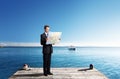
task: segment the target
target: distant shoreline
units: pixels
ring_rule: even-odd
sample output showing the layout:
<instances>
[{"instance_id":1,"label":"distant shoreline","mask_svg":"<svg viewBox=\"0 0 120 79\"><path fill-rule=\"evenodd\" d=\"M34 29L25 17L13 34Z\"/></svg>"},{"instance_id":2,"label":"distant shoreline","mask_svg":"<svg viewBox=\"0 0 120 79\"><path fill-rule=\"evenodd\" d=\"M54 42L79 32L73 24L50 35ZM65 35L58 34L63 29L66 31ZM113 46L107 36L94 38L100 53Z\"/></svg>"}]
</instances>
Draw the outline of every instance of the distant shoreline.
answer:
<instances>
[{"instance_id":1,"label":"distant shoreline","mask_svg":"<svg viewBox=\"0 0 120 79\"><path fill-rule=\"evenodd\" d=\"M116 47L108 46L75 46L75 48L120 48L120 47ZM41 48L43 46L3 46L1 47L0 48ZM71 46L52 46L55 47L59 47L60 48L67 47L67 48Z\"/></svg>"}]
</instances>

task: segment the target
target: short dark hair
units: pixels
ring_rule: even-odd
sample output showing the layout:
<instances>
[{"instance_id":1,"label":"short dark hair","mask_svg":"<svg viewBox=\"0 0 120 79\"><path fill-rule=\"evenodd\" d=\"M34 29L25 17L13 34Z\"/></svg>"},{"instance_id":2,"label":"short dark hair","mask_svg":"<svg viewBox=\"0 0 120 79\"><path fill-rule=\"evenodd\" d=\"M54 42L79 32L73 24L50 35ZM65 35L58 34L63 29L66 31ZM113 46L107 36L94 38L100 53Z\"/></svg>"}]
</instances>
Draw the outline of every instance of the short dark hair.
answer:
<instances>
[{"instance_id":1,"label":"short dark hair","mask_svg":"<svg viewBox=\"0 0 120 79\"><path fill-rule=\"evenodd\" d=\"M44 29L45 29L50 26L48 25L44 25Z\"/></svg>"}]
</instances>

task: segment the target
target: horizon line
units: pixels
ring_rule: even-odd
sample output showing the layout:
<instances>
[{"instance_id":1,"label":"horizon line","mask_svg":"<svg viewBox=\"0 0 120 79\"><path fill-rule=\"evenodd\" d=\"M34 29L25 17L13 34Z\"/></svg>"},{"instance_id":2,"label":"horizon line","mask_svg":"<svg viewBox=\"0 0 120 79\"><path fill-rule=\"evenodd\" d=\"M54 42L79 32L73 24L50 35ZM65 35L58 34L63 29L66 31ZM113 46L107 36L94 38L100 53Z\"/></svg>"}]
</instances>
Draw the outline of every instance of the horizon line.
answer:
<instances>
[{"instance_id":1,"label":"horizon line","mask_svg":"<svg viewBox=\"0 0 120 79\"><path fill-rule=\"evenodd\" d=\"M74 43L66 42L67 43L64 42L60 42L62 43L58 43L52 46L62 46L60 47L64 46L62 47L67 46L71 47L69 46L81 47L120 47L120 45L112 44L111 45L109 44L93 43L86 43L74 42L76 43L72 42ZM36 42L0 42L0 46L22 46L24 47L27 46L25 47L29 46L27 47L32 46L34 47L38 46L38 47L43 45L40 45L40 43Z\"/></svg>"}]
</instances>

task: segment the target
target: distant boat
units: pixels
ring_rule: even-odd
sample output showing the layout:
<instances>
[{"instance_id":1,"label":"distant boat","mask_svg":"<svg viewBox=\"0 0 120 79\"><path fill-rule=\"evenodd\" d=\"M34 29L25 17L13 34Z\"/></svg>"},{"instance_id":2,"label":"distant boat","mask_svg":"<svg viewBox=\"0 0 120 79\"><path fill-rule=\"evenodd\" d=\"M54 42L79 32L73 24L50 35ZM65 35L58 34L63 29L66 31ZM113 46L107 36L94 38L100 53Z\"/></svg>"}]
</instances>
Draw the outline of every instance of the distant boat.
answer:
<instances>
[{"instance_id":1,"label":"distant boat","mask_svg":"<svg viewBox=\"0 0 120 79\"><path fill-rule=\"evenodd\" d=\"M77 49L75 47L71 45L68 49L71 50L75 51Z\"/></svg>"}]
</instances>

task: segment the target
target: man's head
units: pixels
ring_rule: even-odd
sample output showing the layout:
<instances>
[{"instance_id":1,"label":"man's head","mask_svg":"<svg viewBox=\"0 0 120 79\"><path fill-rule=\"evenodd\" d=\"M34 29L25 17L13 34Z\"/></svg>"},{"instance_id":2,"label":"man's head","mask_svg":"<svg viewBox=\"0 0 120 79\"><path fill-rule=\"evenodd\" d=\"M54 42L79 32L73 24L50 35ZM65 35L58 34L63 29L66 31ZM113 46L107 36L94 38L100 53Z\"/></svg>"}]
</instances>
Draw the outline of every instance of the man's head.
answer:
<instances>
[{"instance_id":1,"label":"man's head","mask_svg":"<svg viewBox=\"0 0 120 79\"><path fill-rule=\"evenodd\" d=\"M44 28L45 32L47 32L48 33L50 28L49 25L45 25Z\"/></svg>"}]
</instances>

